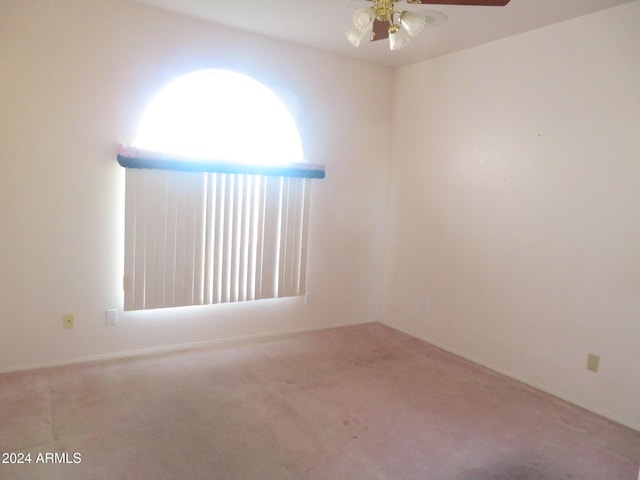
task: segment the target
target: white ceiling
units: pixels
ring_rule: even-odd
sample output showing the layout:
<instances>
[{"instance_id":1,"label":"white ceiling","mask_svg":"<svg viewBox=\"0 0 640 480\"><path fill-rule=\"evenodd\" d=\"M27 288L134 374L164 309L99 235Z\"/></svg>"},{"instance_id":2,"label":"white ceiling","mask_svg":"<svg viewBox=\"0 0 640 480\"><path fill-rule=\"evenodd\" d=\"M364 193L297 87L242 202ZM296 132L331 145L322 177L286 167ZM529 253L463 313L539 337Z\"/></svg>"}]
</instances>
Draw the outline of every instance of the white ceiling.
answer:
<instances>
[{"instance_id":1,"label":"white ceiling","mask_svg":"<svg viewBox=\"0 0 640 480\"><path fill-rule=\"evenodd\" d=\"M365 38L359 48L355 48L345 39L344 32L350 28L352 11L370 4L364 0L136 0L142 3L247 31L285 40L389 66L405 65L484 43L637 0L513 0L505 7L451 6L439 5L410 5L402 2L395 8L401 10L419 10L424 8L443 12L449 20L443 25L426 29L403 50L390 52L387 41L370 42Z\"/></svg>"}]
</instances>

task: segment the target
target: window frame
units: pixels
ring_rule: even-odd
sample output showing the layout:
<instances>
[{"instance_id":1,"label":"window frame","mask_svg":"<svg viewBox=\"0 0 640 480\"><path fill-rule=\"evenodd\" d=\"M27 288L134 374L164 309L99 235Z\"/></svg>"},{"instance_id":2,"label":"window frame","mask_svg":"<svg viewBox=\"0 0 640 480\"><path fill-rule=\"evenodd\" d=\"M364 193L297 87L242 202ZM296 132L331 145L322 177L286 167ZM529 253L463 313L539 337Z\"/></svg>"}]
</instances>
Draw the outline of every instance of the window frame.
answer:
<instances>
[{"instance_id":1,"label":"window frame","mask_svg":"<svg viewBox=\"0 0 640 480\"><path fill-rule=\"evenodd\" d=\"M126 169L125 202L125 274L123 285L125 292L124 311L236 302L304 295L305 291L311 179L325 179L325 164L304 162L278 163L261 163L259 158L253 163L196 157L119 144L117 151L117 162ZM277 151L270 151L266 157L276 162ZM207 70L198 70L177 78L170 85L184 77ZM249 245L256 250L247 255ZM252 132L246 132L250 142ZM226 277L228 284L220 284Z\"/></svg>"}]
</instances>

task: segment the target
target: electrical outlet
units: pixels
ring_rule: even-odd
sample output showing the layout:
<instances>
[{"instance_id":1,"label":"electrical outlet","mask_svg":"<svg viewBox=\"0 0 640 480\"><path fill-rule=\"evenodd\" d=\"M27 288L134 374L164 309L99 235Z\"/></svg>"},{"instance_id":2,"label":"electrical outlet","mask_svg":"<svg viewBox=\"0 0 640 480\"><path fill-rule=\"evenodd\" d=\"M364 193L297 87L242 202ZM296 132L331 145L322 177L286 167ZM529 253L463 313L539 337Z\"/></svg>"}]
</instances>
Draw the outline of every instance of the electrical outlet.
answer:
<instances>
[{"instance_id":1,"label":"electrical outlet","mask_svg":"<svg viewBox=\"0 0 640 480\"><path fill-rule=\"evenodd\" d=\"M592 354L588 354L587 365L587 369L593 372L597 372L599 368L599 364L600 358L598 355Z\"/></svg>"},{"instance_id":2,"label":"electrical outlet","mask_svg":"<svg viewBox=\"0 0 640 480\"><path fill-rule=\"evenodd\" d=\"M117 324L117 309L108 309L106 313L106 324L112 326Z\"/></svg>"},{"instance_id":3,"label":"electrical outlet","mask_svg":"<svg viewBox=\"0 0 640 480\"><path fill-rule=\"evenodd\" d=\"M308 292L307 292L304 297L304 304L308 306L313 304L313 297L312 293Z\"/></svg>"},{"instance_id":4,"label":"electrical outlet","mask_svg":"<svg viewBox=\"0 0 640 480\"><path fill-rule=\"evenodd\" d=\"M63 314L62 321L64 330L65 329L73 329L74 327L74 314Z\"/></svg>"},{"instance_id":5,"label":"electrical outlet","mask_svg":"<svg viewBox=\"0 0 640 480\"><path fill-rule=\"evenodd\" d=\"M426 299L422 301L422 312L426 314L430 312L431 307L430 300Z\"/></svg>"}]
</instances>

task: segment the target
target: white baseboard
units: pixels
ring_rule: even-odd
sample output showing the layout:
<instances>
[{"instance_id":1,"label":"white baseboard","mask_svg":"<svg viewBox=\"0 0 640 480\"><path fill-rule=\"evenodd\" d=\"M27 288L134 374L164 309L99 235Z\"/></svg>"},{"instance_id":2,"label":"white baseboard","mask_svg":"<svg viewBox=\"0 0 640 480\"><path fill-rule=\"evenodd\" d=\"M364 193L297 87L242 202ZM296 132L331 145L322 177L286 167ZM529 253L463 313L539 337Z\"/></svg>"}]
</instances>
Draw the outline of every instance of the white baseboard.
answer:
<instances>
[{"instance_id":1,"label":"white baseboard","mask_svg":"<svg viewBox=\"0 0 640 480\"><path fill-rule=\"evenodd\" d=\"M245 335L179 344L102 354L77 357L56 361L22 365L5 369L0 369L0 374L22 371L44 369L68 365L151 355L210 346L229 344L250 340L264 339L284 336L313 331L318 331L352 324L347 324L328 327L307 327L255 334ZM420 339L457 356L524 383L591 412L640 432L640 425L602 409L570 397L547 386L536 382L503 368L489 363L444 344L415 334L384 322L380 322L389 327Z\"/></svg>"},{"instance_id":2,"label":"white baseboard","mask_svg":"<svg viewBox=\"0 0 640 480\"><path fill-rule=\"evenodd\" d=\"M69 365L112 360L153 355L205 347L236 343L245 341L272 338L273 337L283 337L300 333L323 330L329 328L336 328L350 324L327 327L307 327L255 334L244 335L178 344L109 353L75 357L47 362L20 365L3 369L0 369L0 374L24 371L45 369Z\"/></svg>"},{"instance_id":3,"label":"white baseboard","mask_svg":"<svg viewBox=\"0 0 640 480\"><path fill-rule=\"evenodd\" d=\"M499 366L493 365L473 356L441 343L428 338L383 322L380 322L389 327L395 329L426 342L464 359L487 368L493 371L514 379L591 412L640 432L640 424L621 417L605 410L594 406L561 393L550 387L531 380Z\"/></svg>"}]
</instances>

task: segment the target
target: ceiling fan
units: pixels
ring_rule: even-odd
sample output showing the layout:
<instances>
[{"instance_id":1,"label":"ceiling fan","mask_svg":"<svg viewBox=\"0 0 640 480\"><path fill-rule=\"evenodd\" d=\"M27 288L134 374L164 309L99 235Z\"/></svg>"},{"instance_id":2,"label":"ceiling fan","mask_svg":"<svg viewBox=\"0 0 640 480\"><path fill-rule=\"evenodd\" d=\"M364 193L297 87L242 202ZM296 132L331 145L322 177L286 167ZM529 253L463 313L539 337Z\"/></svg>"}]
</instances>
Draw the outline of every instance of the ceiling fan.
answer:
<instances>
[{"instance_id":1,"label":"ceiling fan","mask_svg":"<svg viewBox=\"0 0 640 480\"><path fill-rule=\"evenodd\" d=\"M429 10L424 10L416 12L395 10L395 4L401 0L367 0L374 5L356 10L353 15L353 26L346 34L347 39L355 46L359 46L366 33L371 31L370 40L375 41L389 38L390 50L397 50L407 45L410 39L422 31L425 26L433 26L440 25L446 21L447 17L440 12ZM506 6L510 0L405 0L410 4L428 4L478 6Z\"/></svg>"}]
</instances>

